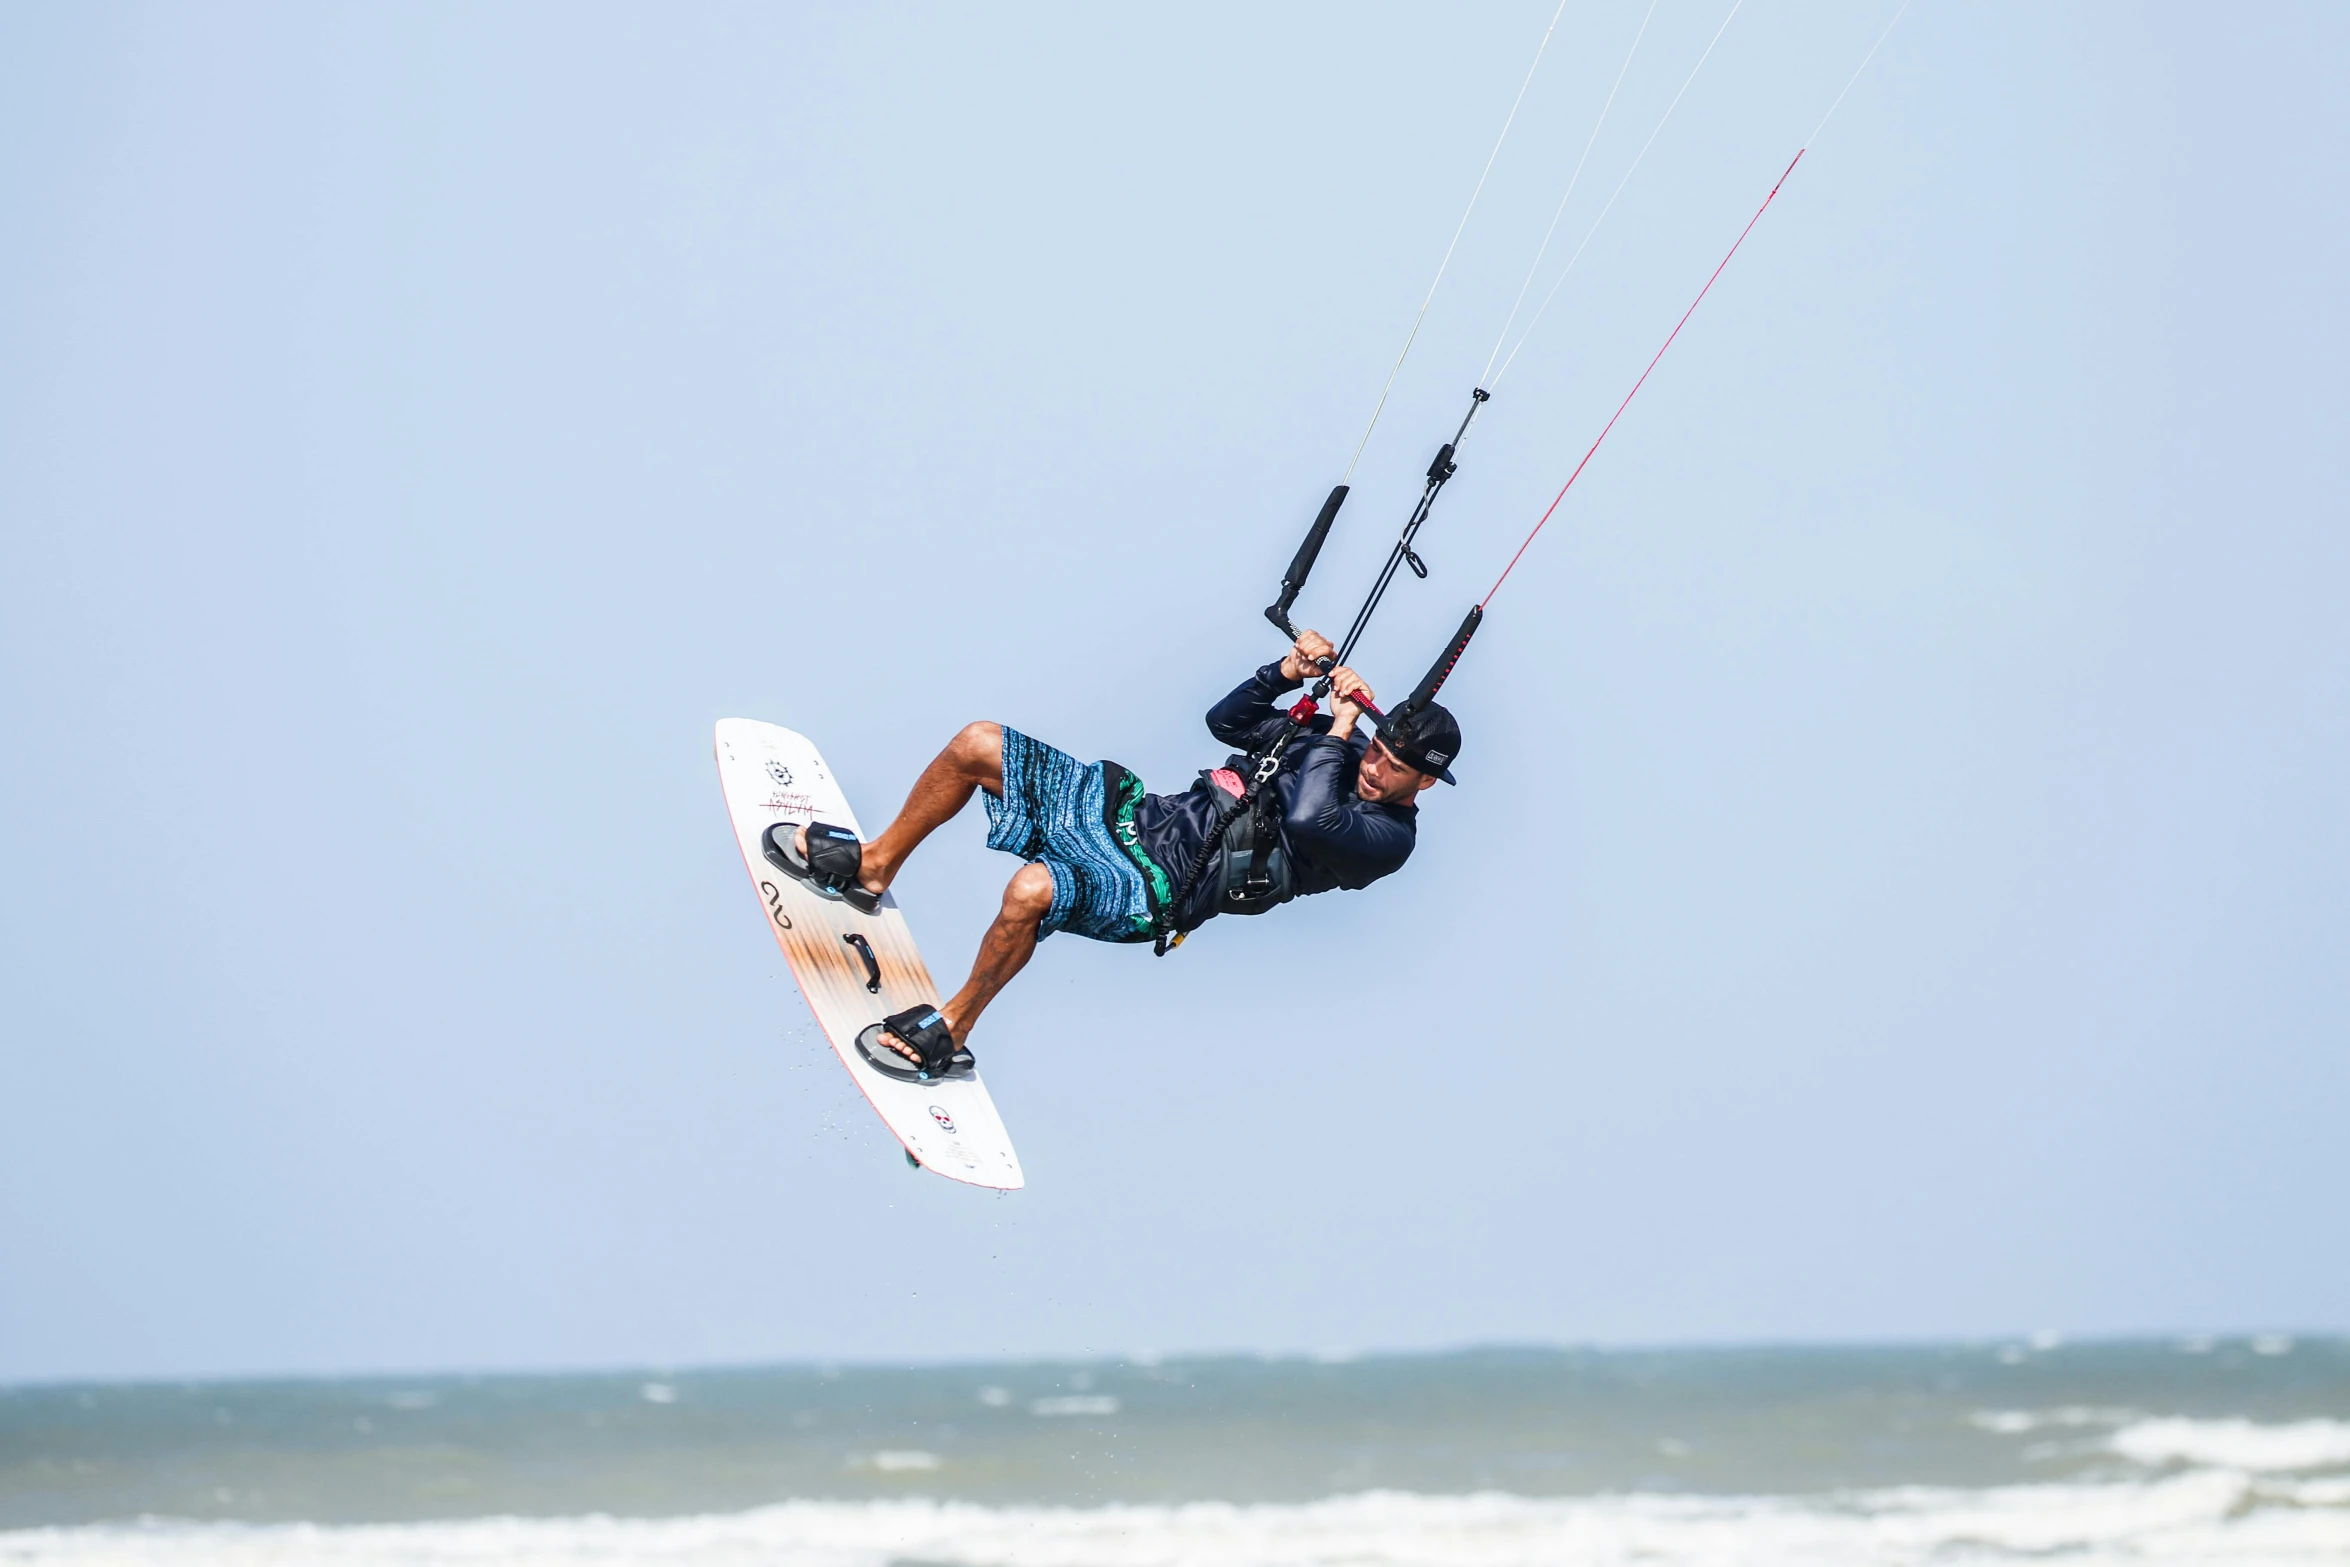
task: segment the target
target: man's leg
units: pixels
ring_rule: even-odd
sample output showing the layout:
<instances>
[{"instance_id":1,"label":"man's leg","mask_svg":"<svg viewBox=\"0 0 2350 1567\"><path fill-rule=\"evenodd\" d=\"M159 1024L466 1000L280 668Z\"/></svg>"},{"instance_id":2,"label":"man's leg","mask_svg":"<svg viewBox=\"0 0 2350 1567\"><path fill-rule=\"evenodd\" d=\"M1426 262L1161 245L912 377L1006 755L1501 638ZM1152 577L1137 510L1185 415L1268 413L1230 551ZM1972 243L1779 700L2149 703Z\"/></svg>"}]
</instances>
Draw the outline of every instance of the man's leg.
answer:
<instances>
[{"instance_id":1,"label":"man's leg","mask_svg":"<svg viewBox=\"0 0 2350 1567\"><path fill-rule=\"evenodd\" d=\"M984 1008L1027 963L1038 945L1037 926L1050 908L1055 892L1051 873L1044 865L1031 863L1016 873L1007 887L998 915L982 938L970 975L962 989L939 1008L957 1045L963 1045ZM910 1061L919 1061L912 1046L884 1032L882 1041Z\"/></svg>"},{"instance_id":2,"label":"man's leg","mask_svg":"<svg viewBox=\"0 0 2350 1567\"><path fill-rule=\"evenodd\" d=\"M985 1007L1027 963L1038 946L1038 924L1051 908L1054 892L1052 873L1044 865L1031 863L1015 874L1006 888L999 914L983 936L966 985L940 1007L958 1044L964 1043Z\"/></svg>"},{"instance_id":3,"label":"man's leg","mask_svg":"<svg viewBox=\"0 0 2350 1567\"><path fill-rule=\"evenodd\" d=\"M969 801L974 790L983 787L1000 798L1003 786L1002 769L1003 730L997 723L982 721L966 725L919 775L897 817L881 835L863 847L859 882L875 895L885 891L914 849L931 833L957 815ZM805 827L795 836L799 853L806 854Z\"/></svg>"}]
</instances>

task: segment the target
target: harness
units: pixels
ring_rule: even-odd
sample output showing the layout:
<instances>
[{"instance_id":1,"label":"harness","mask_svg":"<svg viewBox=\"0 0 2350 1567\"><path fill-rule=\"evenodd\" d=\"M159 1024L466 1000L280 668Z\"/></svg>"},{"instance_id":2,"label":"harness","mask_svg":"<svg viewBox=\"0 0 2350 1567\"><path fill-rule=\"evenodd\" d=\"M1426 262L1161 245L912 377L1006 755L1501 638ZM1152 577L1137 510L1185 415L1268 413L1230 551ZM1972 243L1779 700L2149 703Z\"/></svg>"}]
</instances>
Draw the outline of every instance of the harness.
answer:
<instances>
[{"instance_id":1,"label":"harness","mask_svg":"<svg viewBox=\"0 0 2350 1567\"><path fill-rule=\"evenodd\" d=\"M1217 857L1211 873L1218 891L1217 908L1221 914L1257 916L1297 896L1289 856L1280 836L1278 793L1268 785L1259 789L1252 804L1238 774L1229 769L1201 770L1212 795L1227 804L1243 803L1246 807L1214 841Z\"/></svg>"},{"instance_id":2,"label":"harness","mask_svg":"<svg viewBox=\"0 0 2350 1567\"><path fill-rule=\"evenodd\" d=\"M1155 921L1154 952L1162 957L1185 938L1176 923L1192 894L1214 867L1220 875L1218 913L1259 914L1296 896L1292 871L1279 831L1279 798L1273 784L1287 750L1319 711L1319 699L1328 692L1334 659L1325 659L1320 677L1286 712L1287 723L1267 748L1249 759L1250 771L1238 793L1213 773L1208 774L1211 792L1227 801ZM1364 711L1381 724L1408 724L1413 713L1430 701L1453 669L1483 619L1482 606L1475 606L1411 695L1388 715L1365 703ZM1275 622L1287 628L1285 615ZM1281 606L1267 611L1271 619Z\"/></svg>"}]
</instances>

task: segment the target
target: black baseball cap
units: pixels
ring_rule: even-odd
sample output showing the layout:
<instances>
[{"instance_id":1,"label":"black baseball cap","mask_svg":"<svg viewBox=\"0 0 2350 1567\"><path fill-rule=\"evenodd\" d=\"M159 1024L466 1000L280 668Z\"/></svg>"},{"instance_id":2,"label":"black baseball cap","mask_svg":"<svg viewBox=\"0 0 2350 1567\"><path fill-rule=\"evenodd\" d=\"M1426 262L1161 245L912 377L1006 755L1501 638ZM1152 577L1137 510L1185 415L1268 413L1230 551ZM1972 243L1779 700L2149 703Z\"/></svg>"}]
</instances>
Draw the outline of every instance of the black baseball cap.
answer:
<instances>
[{"instance_id":1,"label":"black baseball cap","mask_svg":"<svg viewBox=\"0 0 2350 1567\"><path fill-rule=\"evenodd\" d=\"M1431 701L1414 706L1408 702L1389 714L1380 722L1379 739L1399 760L1425 774L1433 775L1448 784L1458 783L1449 772L1449 763L1457 757L1461 741L1461 730L1454 716L1443 706Z\"/></svg>"}]
</instances>

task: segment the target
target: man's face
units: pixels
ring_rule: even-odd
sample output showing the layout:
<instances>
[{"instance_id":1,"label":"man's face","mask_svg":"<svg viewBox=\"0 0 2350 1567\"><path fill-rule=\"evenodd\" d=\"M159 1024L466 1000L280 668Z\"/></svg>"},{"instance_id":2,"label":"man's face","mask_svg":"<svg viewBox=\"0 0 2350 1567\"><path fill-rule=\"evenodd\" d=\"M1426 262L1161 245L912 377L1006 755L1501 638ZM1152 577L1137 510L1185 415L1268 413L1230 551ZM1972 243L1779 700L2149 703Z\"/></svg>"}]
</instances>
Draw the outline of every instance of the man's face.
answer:
<instances>
[{"instance_id":1,"label":"man's face","mask_svg":"<svg viewBox=\"0 0 2350 1567\"><path fill-rule=\"evenodd\" d=\"M1361 800L1395 804L1410 803L1417 793L1434 785L1438 780L1435 776L1421 772L1397 758L1380 739L1373 737L1363 757L1358 771L1357 792Z\"/></svg>"}]
</instances>

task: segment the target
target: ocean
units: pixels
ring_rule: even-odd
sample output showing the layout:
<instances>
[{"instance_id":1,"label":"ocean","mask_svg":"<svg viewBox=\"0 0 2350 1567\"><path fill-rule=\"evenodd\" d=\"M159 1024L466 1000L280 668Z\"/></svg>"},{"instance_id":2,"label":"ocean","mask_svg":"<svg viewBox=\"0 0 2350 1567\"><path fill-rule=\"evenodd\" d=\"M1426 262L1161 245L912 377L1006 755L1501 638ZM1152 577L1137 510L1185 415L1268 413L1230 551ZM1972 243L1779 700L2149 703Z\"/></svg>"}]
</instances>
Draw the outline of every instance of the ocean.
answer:
<instances>
[{"instance_id":1,"label":"ocean","mask_svg":"<svg viewBox=\"0 0 2350 1567\"><path fill-rule=\"evenodd\" d=\"M678 1567L1340 1567L1531 1567L1535 1564L2281 1563L2350 1563L2350 1340L2274 1336L2120 1343L2008 1342L1889 1347L1608 1350L1497 1349L1417 1356L1217 1357L894 1367L847 1366L124 1385L41 1385L0 1389L0 1564L674 1564Z\"/></svg>"}]
</instances>

